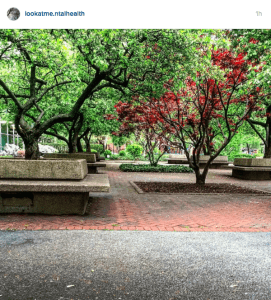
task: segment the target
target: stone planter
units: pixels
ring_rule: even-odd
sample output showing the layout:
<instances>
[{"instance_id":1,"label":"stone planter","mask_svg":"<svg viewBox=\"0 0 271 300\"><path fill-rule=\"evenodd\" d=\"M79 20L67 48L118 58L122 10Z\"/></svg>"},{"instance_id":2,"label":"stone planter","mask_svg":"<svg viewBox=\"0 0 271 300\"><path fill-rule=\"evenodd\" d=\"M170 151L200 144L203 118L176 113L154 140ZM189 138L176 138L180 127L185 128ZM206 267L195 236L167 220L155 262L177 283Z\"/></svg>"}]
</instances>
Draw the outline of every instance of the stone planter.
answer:
<instances>
[{"instance_id":1,"label":"stone planter","mask_svg":"<svg viewBox=\"0 0 271 300\"><path fill-rule=\"evenodd\" d=\"M186 155L176 154L169 154L169 158L172 159L176 159L174 158L181 159L186 159Z\"/></svg>"},{"instance_id":2,"label":"stone planter","mask_svg":"<svg viewBox=\"0 0 271 300\"><path fill-rule=\"evenodd\" d=\"M96 155L93 153L94 154L82 152L80 153L52 153L44 154L44 158L57 158L74 159L86 159L87 163L95 163L96 161Z\"/></svg>"},{"instance_id":3,"label":"stone planter","mask_svg":"<svg viewBox=\"0 0 271 300\"><path fill-rule=\"evenodd\" d=\"M215 158L213 162L228 162L228 156L219 156ZM207 162L209 160L210 156L206 155L201 155L200 158L200 162Z\"/></svg>"},{"instance_id":4,"label":"stone planter","mask_svg":"<svg viewBox=\"0 0 271 300\"><path fill-rule=\"evenodd\" d=\"M271 159L269 158L235 158L234 161L234 165L236 166L253 167L271 167Z\"/></svg>"},{"instance_id":5,"label":"stone planter","mask_svg":"<svg viewBox=\"0 0 271 300\"><path fill-rule=\"evenodd\" d=\"M232 176L236 178L250 180L271 180L271 159L266 158L268 159L262 158L263 159L255 158L236 158L234 161L234 165L232 169Z\"/></svg>"},{"instance_id":6,"label":"stone planter","mask_svg":"<svg viewBox=\"0 0 271 300\"><path fill-rule=\"evenodd\" d=\"M88 169L86 159L60 159L47 159L33 160L5 159L0 161L0 213L33 213L58 215L65 214L76 214L83 215L86 210L90 192L109 192L110 185L107 174L87 175Z\"/></svg>"},{"instance_id":7,"label":"stone planter","mask_svg":"<svg viewBox=\"0 0 271 300\"><path fill-rule=\"evenodd\" d=\"M217 169L225 167L228 167L228 156L217 156L211 164L209 168L212 169ZM172 158L168 159L168 164L188 164L187 158L186 157L184 158ZM200 168L204 168L206 164L210 157L209 156L201 155L200 158L199 164Z\"/></svg>"},{"instance_id":8,"label":"stone planter","mask_svg":"<svg viewBox=\"0 0 271 300\"><path fill-rule=\"evenodd\" d=\"M80 180L84 179L87 174L87 165L85 159L75 160L35 160L15 159L4 159L0 161L0 178L13 179L41 179L62 180L66 179L75 180Z\"/></svg>"}]
</instances>

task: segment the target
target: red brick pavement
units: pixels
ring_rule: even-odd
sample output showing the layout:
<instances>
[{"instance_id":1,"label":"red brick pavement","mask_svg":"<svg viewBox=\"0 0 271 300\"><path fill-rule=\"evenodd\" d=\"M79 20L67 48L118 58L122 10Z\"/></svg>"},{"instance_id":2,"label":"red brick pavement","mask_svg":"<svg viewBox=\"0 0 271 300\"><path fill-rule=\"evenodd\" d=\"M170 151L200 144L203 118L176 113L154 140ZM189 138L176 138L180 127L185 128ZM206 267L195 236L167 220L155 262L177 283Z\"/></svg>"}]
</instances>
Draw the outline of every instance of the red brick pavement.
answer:
<instances>
[{"instance_id":1,"label":"red brick pavement","mask_svg":"<svg viewBox=\"0 0 271 300\"><path fill-rule=\"evenodd\" d=\"M271 196L243 195L212 195L152 194L138 194L128 181L172 181L195 182L195 174L166 174L144 173L124 173L108 167L104 172L108 173L111 186L111 194L93 194L85 216L67 215L59 216L24 214L0 214L0 230L96 230L140 230L163 231L221 231L244 232L271 231ZM271 192L271 183L264 181L259 182L251 181L244 181L231 178L231 170L210 170L207 182L223 182L265 190Z\"/></svg>"}]
</instances>

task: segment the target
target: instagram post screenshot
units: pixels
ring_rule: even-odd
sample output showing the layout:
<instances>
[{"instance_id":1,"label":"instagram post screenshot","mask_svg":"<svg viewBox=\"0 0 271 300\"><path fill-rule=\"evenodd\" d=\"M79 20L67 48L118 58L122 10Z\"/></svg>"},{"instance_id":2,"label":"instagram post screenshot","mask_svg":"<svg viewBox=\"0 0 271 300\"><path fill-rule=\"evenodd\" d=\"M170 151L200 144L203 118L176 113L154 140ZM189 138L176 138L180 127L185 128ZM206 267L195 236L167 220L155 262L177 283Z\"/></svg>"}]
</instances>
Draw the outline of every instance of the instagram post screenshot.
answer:
<instances>
[{"instance_id":1,"label":"instagram post screenshot","mask_svg":"<svg viewBox=\"0 0 271 300\"><path fill-rule=\"evenodd\" d=\"M271 300L271 23L271 2L264 0L193 1L171 0L166 2L150 0L144 1L53 1L13 0L0 2L0 300L180 300Z\"/></svg>"}]
</instances>

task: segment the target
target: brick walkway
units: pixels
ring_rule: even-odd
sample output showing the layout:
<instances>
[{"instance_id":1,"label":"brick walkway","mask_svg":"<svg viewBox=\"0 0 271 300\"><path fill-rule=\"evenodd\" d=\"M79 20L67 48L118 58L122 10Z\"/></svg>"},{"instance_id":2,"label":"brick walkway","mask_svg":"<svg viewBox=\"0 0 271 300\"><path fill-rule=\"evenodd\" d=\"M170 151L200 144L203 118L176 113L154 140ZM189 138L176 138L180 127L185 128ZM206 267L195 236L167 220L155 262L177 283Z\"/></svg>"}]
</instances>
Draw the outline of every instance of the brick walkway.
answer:
<instances>
[{"instance_id":1,"label":"brick walkway","mask_svg":"<svg viewBox=\"0 0 271 300\"><path fill-rule=\"evenodd\" d=\"M112 191L108 194L93 194L88 206L86 215L82 216L70 215L58 216L23 214L0 214L0 230L49 230L80 229L127 230L193 231L225 231L246 232L271 231L271 196L243 195L200 195L162 194L158 195L150 194L138 194L128 181L172 181L195 182L195 174L166 174L144 173L124 173L117 170L117 164L113 164L99 172L108 174ZM271 192L271 183L267 181L256 182L252 181L245 181L231 178L231 170L210 170L208 175L207 182L224 182L264 190Z\"/></svg>"}]
</instances>

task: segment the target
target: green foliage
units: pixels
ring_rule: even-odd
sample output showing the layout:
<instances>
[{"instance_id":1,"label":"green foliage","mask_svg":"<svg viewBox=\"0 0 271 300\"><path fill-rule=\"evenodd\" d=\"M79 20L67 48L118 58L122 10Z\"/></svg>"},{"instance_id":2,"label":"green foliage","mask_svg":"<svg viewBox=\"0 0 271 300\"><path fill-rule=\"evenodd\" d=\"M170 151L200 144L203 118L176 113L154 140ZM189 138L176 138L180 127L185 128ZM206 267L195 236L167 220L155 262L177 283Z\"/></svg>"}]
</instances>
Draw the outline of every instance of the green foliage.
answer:
<instances>
[{"instance_id":1,"label":"green foliage","mask_svg":"<svg viewBox=\"0 0 271 300\"><path fill-rule=\"evenodd\" d=\"M161 155L161 151L156 147L155 149L154 147L153 153L156 155Z\"/></svg>"},{"instance_id":2,"label":"green foliage","mask_svg":"<svg viewBox=\"0 0 271 300\"><path fill-rule=\"evenodd\" d=\"M120 168L121 171L126 172L152 172L171 173L192 173L193 171L192 169L186 166L180 165L173 166L163 165L152 166L145 164L140 165L128 164L121 164L119 168Z\"/></svg>"},{"instance_id":3,"label":"green foliage","mask_svg":"<svg viewBox=\"0 0 271 300\"><path fill-rule=\"evenodd\" d=\"M229 155L228 158L229 161L234 161L235 158L250 158L263 157L263 155L261 154L255 154L253 155L241 153L233 153Z\"/></svg>"},{"instance_id":4,"label":"green foliage","mask_svg":"<svg viewBox=\"0 0 271 300\"><path fill-rule=\"evenodd\" d=\"M126 155L126 151L122 150L120 152L119 150L119 155L120 157L124 157Z\"/></svg>"},{"instance_id":5,"label":"green foliage","mask_svg":"<svg viewBox=\"0 0 271 300\"><path fill-rule=\"evenodd\" d=\"M111 151L107 149L107 150L104 151L104 154L105 156L110 155L111 157L112 153Z\"/></svg>"},{"instance_id":6,"label":"green foliage","mask_svg":"<svg viewBox=\"0 0 271 300\"><path fill-rule=\"evenodd\" d=\"M128 153L125 153L127 154L123 157L120 157L121 160L134 160L133 156Z\"/></svg>"},{"instance_id":7,"label":"green foliage","mask_svg":"<svg viewBox=\"0 0 271 300\"><path fill-rule=\"evenodd\" d=\"M115 146L121 146L125 144L130 139L126 136L120 136L112 135L112 141Z\"/></svg>"},{"instance_id":8,"label":"green foliage","mask_svg":"<svg viewBox=\"0 0 271 300\"><path fill-rule=\"evenodd\" d=\"M139 158L142 153L143 149L143 147L142 146L135 144L131 144L133 145L128 145L126 148L126 152L128 152L135 160L138 156Z\"/></svg>"},{"instance_id":9,"label":"green foliage","mask_svg":"<svg viewBox=\"0 0 271 300\"><path fill-rule=\"evenodd\" d=\"M94 150L95 150L100 153L104 152L103 151L103 145L99 144L94 144L90 145L91 147L91 151Z\"/></svg>"},{"instance_id":10,"label":"green foliage","mask_svg":"<svg viewBox=\"0 0 271 300\"><path fill-rule=\"evenodd\" d=\"M91 153L97 153L97 150L93 149L91 149Z\"/></svg>"},{"instance_id":11,"label":"green foliage","mask_svg":"<svg viewBox=\"0 0 271 300\"><path fill-rule=\"evenodd\" d=\"M115 154L110 155L110 158L108 159L113 160L118 160L119 159L119 155Z\"/></svg>"}]
</instances>

